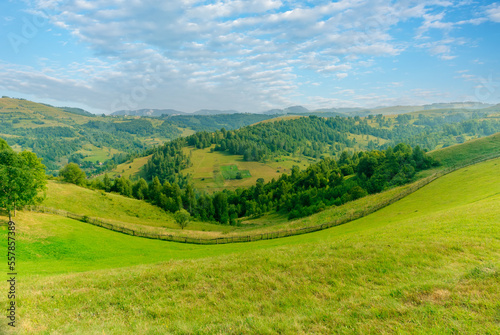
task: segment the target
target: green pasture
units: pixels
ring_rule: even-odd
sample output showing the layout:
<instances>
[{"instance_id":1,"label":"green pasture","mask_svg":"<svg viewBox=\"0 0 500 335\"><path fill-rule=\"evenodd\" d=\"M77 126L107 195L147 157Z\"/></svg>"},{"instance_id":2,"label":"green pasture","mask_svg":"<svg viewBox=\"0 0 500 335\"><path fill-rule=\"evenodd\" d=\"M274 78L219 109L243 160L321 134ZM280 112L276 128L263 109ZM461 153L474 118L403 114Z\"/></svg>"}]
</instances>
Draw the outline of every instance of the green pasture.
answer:
<instances>
[{"instance_id":1,"label":"green pasture","mask_svg":"<svg viewBox=\"0 0 500 335\"><path fill-rule=\"evenodd\" d=\"M291 173L292 166L297 166L302 169L307 167L316 160L301 156L296 157L292 156L281 156L265 162L244 161L242 155L232 155L226 152L215 151L211 152L212 148L198 149L191 147L184 148L185 154L191 157L192 166L183 170L181 173L190 175L195 188L202 191L212 192L227 189L235 189L239 187L248 187L256 184L257 179L262 178L267 182L274 178L277 179L283 173ZM235 166L243 175L243 179L236 179L236 173L234 176L227 166ZM225 177L223 173L227 173Z\"/></svg>"},{"instance_id":2,"label":"green pasture","mask_svg":"<svg viewBox=\"0 0 500 335\"><path fill-rule=\"evenodd\" d=\"M18 298L19 334L120 334L129 333L152 334L373 334L377 333L446 334L497 334L500 324L500 175L500 158L462 169L442 177L398 202L368 216L341 226L310 234L260 242L205 246L171 243L128 236L56 216L23 212L17 219L20 284Z\"/></svg>"}]
</instances>

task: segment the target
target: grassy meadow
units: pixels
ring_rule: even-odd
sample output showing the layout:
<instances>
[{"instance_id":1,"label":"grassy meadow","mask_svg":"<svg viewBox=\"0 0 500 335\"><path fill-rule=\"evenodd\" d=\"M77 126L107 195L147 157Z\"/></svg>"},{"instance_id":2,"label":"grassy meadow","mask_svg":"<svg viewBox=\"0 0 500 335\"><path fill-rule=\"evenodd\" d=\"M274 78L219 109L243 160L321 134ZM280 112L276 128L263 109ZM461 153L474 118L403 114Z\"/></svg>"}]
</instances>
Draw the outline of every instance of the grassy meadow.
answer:
<instances>
[{"instance_id":1,"label":"grassy meadow","mask_svg":"<svg viewBox=\"0 0 500 335\"><path fill-rule=\"evenodd\" d=\"M483 157L489 156L496 153L500 153L500 132L492 135L485 137L468 141L462 144L452 146L442 149L429 152L429 155L439 161L443 166L448 167L461 163L465 161L477 159Z\"/></svg>"},{"instance_id":2,"label":"grassy meadow","mask_svg":"<svg viewBox=\"0 0 500 335\"><path fill-rule=\"evenodd\" d=\"M193 184L196 189L211 192L218 191L224 189L233 189L255 185L257 179L262 178L267 182L274 178L278 178L284 173L291 173L291 170L294 165L299 166L302 170L316 160L306 157L281 156L265 163L249 161L244 161L242 155L232 155L226 152L210 152L211 148L199 149L191 147L184 148L186 154L191 156L192 166L183 170L182 173L191 175ZM246 171L242 179L234 179L229 176L224 177L224 173L228 170L227 166L235 166L240 171Z\"/></svg>"},{"instance_id":3,"label":"grassy meadow","mask_svg":"<svg viewBox=\"0 0 500 335\"><path fill-rule=\"evenodd\" d=\"M49 181L46 193L46 198L41 206L58 209L77 214L104 219L107 222L131 229L140 230L148 230L148 228L157 228L151 230L163 233L178 232L180 227L175 221L172 214L146 202L126 197L121 195L92 190L63 182ZM201 231L212 231L221 232L228 231L231 227L204 222L192 221L185 230L186 235L190 230Z\"/></svg>"},{"instance_id":4,"label":"grassy meadow","mask_svg":"<svg viewBox=\"0 0 500 335\"><path fill-rule=\"evenodd\" d=\"M144 167L152 156L152 155L136 158L131 161L120 164L115 168L107 173L110 178L113 179L117 178L121 176L128 178L132 180L137 180L142 177L145 178L145 174ZM101 179L105 176L103 174L98 177Z\"/></svg>"},{"instance_id":5,"label":"grassy meadow","mask_svg":"<svg viewBox=\"0 0 500 335\"><path fill-rule=\"evenodd\" d=\"M56 216L23 212L18 219L19 287L18 305L20 334L322 334L329 333L352 334L399 333L426 334L497 334L500 324L500 176L500 158L462 169L444 176L396 203L361 219L323 231L286 238L249 243L205 246L165 242L132 237Z\"/></svg>"},{"instance_id":6,"label":"grassy meadow","mask_svg":"<svg viewBox=\"0 0 500 335\"><path fill-rule=\"evenodd\" d=\"M112 158L116 154L123 153L118 150L112 148L106 147L100 148L95 146L91 144L85 144L82 149L76 152L82 154L84 157L83 161L100 162L104 162Z\"/></svg>"},{"instance_id":7,"label":"grassy meadow","mask_svg":"<svg viewBox=\"0 0 500 335\"><path fill-rule=\"evenodd\" d=\"M4 115L10 115L14 118L19 120L20 122L12 126L15 128L28 128L51 127L57 126L66 127L70 124L82 124L94 119L87 116L74 114L65 112L61 109L34 102L27 100L23 100L8 98L0 98L0 113ZM44 121L42 123L38 121Z\"/></svg>"}]
</instances>

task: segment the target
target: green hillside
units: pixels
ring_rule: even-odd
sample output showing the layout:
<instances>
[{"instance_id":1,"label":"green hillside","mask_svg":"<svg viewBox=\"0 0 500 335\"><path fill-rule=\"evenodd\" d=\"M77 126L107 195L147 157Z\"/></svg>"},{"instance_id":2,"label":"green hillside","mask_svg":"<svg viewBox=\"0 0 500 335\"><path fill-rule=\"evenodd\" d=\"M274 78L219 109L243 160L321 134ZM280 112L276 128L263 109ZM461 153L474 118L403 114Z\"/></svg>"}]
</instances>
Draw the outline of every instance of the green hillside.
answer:
<instances>
[{"instance_id":1,"label":"green hillside","mask_svg":"<svg viewBox=\"0 0 500 335\"><path fill-rule=\"evenodd\" d=\"M29 150L35 152L38 157L42 158L49 174L57 175L59 169L69 162L74 162L80 165L89 174L95 174L114 167L118 164L124 162L130 154L134 155L141 154L147 149L182 135L184 130L169 122L156 119L144 118L97 116L76 108L64 107L60 108L21 99L0 98L0 137L5 139L14 150Z\"/></svg>"},{"instance_id":2,"label":"green hillside","mask_svg":"<svg viewBox=\"0 0 500 335\"><path fill-rule=\"evenodd\" d=\"M371 115L365 118L341 118L342 122L331 118L285 116L272 123L263 122L237 132L239 147L234 145L231 137L223 139L224 147L218 146L219 140L207 140L204 134L193 137L193 131L212 131L221 129L232 130L276 117L271 115L249 114L211 115L181 115L162 118L97 116L77 108L65 107L55 107L22 99L0 98L0 137L5 139L14 150L32 150L43 160L49 174L56 175L62 166L70 162L78 163L89 175L98 175L104 171L113 170L112 175L137 175L138 169L146 164L128 169L118 165L128 162L139 156L147 155L146 151L178 137L187 136L196 148L207 148L215 144L219 151L226 151L232 155L241 156L247 161L272 162L276 160L307 157L316 160L323 156L336 156L343 150L356 151L381 148L403 142L430 150L459 143L478 136L488 135L500 130L497 107L478 111L460 110L449 110L425 111L392 117L376 116ZM152 165L152 169L144 169L141 175L151 180L153 175L158 175L163 180L163 173ZM237 182L228 185L214 177L213 185L203 185L213 189L240 186Z\"/></svg>"},{"instance_id":3,"label":"green hillside","mask_svg":"<svg viewBox=\"0 0 500 335\"><path fill-rule=\"evenodd\" d=\"M107 172L108 176L113 179L118 177L123 176L132 180L136 180L142 177L145 177L144 172L144 167L149 159L151 158L151 155L147 155L149 156L140 157L130 160L118 165L113 169ZM103 173L99 177L101 180L104 175Z\"/></svg>"},{"instance_id":4,"label":"green hillside","mask_svg":"<svg viewBox=\"0 0 500 335\"><path fill-rule=\"evenodd\" d=\"M0 116L4 122L11 121L14 128L33 128L58 126L67 127L76 124L82 124L95 118L95 114L91 117L87 115L80 115L69 111L55 107L26 100L10 98L0 98Z\"/></svg>"},{"instance_id":5,"label":"green hillside","mask_svg":"<svg viewBox=\"0 0 500 335\"><path fill-rule=\"evenodd\" d=\"M364 218L328 230L288 238L250 243L210 246L185 245L132 237L52 215L24 213L18 218L20 266L23 270L22 293L19 297L20 333L155 334L160 333L185 334L260 334L269 333L294 334L317 333L402 333L441 334L445 333L494 334L500 325L500 226L500 189L499 158L448 174L398 202Z\"/></svg>"},{"instance_id":6,"label":"green hillside","mask_svg":"<svg viewBox=\"0 0 500 335\"><path fill-rule=\"evenodd\" d=\"M46 198L41 206L53 209L57 209L91 217L96 217L103 219L107 222L131 229L147 230L152 227L158 232L167 233L179 230L179 226L175 221L172 214L168 213L161 209L146 202L111 193L107 193L100 191L96 191L84 188L71 184L53 181L49 181L46 193ZM187 233L192 230L195 231L208 231L221 232L228 231L231 227L202 222L191 222L186 229Z\"/></svg>"},{"instance_id":7,"label":"green hillside","mask_svg":"<svg viewBox=\"0 0 500 335\"><path fill-rule=\"evenodd\" d=\"M500 133L497 133L490 136L478 139L471 140L460 145L455 145L442 149L433 151L428 154L439 161L440 161L443 166L452 166L468 160L472 160L497 154L500 154Z\"/></svg>"},{"instance_id":8,"label":"green hillside","mask_svg":"<svg viewBox=\"0 0 500 335\"><path fill-rule=\"evenodd\" d=\"M93 191L65 183L49 182L48 197L42 206L61 209L72 213L99 218L122 227L155 234L170 234L198 238L218 238L264 234L273 232L311 227L325 223L343 219L349 216L373 211L380 204L389 202L400 194L420 183L420 179L456 164L466 164L475 160L499 154L498 145L498 134L458 145L430 152L431 156L439 160L448 157L454 157L453 164L448 164L446 158L439 167L422 171L416 176L417 181L403 186L392 188L378 194L374 194L340 205L328 207L316 214L296 219L289 219L289 213L269 211L260 215L241 218L237 225L222 225L203 222L203 218L193 219L186 230L181 231L172 216L158 207L142 201L100 191ZM258 178L270 178L274 176L277 167L283 173L287 172L285 162L280 162L273 168L263 163L238 161L238 165L227 165L233 160L233 156L217 152L212 153L207 149L192 149L190 155L197 164L188 170L195 182L195 186L201 189L210 190L209 186L213 181L212 177L217 164L222 167L252 172L250 177L225 180L223 188L231 188L231 184L240 186L251 185ZM126 173L132 171L137 165L124 166ZM297 164L294 160L289 164ZM345 178L351 179L352 175Z\"/></svg>"}]
</instances>

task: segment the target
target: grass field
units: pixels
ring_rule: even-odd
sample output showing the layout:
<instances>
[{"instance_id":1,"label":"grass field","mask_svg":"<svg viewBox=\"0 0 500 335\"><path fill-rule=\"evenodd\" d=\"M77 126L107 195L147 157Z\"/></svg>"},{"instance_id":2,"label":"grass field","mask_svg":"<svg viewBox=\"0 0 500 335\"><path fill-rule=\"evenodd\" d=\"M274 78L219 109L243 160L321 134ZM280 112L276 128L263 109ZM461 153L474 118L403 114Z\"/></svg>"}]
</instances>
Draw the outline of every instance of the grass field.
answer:
<instances>
[{"instance_id":1,"label":"grass field","mask_svg":"<svg viewBox=\"0 0 500 335\"><path fill-rule=\"evenodd\" d=\"M20 121L15 127L32 128L58 126L67 127L70 123L81 124L93 119L87 116L79 115L65 112L60 109L52 107L26 100L22 100L7 98L0 98L0 114L10 115ZM34 122L43 121L43 124L32 123Z\"/></svg>"},{"instance_id":2,"label":"grass field","mask_svg":"<svg viewBox=\"0 0 500 335\"><path fill-rule=\"evenodd\" d=\"M281 157L265 163L244 161L242 155L232 155L218 151L210 152L210 148L200 149L196 149L192 147L188 147L184 149L186 154L191 156L192 166L182 171L185 174L190 174L194 185L196 189L212 192L224 189L234 189L240 187L246 187L255 185L257 179L262 178L267 182L273 178L277 178L284 173L291 173L292 166L296 165L303 169L316 160L304 157L281 156ZM235 166L240 171L248 171L243 179L226 178L223 174L228 168L225 166Z\"/></svg>"},{"instance_id":3,"label":"grass field","mask_svg":"<svg viewBox=\"0 0 500 335\"><path fill-rule=\"evenodd\" d=\"M120 164L114 169L108 172L107 173L110 178L114 179L120 176L123 176L132 180L137 180L142 177L145 178L145 173L143 169L147 162L153 155L141 157L132 160L131 162L127 162ZM102 179L105 175L101 175L97 178Z\"/></svg>"},{"instance_id":4,"label":"grass field","mask_svg":"<svg viewBox=\"0 0 500 335\"><path fill-rule=\"evenodd\" d=\"M500 153L500 132L489 136L469 141L459 145L455 145L439 150L431 151L429 155L441 162L443 166L451 166L467 160L471 160L490 155L493 153Z\"/></svg>"},{"instance_id":5,"label":"grass field","mask_svg":"<svg viewBox=\"0 0 500 335\"><path fill-rule=\"evenodd\" d=\"M240 179L252 177L249 171L247 170L239 170L237 166L238 165L231 164L233 165L228 165L220 166L220 171L222 175L225 180ZM239 179L238 177L238 173L240 177Z\"/></svg>"},{"instance_id":6,"label":"grass field","mask_svg":"<svg viewBox=\"0 0 500 335\"><path fill-rule=\"evenodd\" d=\"M115 154L122 153L115 149L106 147L100 148L95 146L91 144L85 144L82 149L76 152L81 154L86 158L82 159L86 161L97 162L103 162L107 160L112 158Z\"/></svg>"},{"instance_id":7,"label":"grass field","mask_svg":"<svg viewBox=\"0 0 500 335\"><path fill-rule=\"evenodd\" d=\"M102 218L108 222L132 229L145 229L149 227L160 228L154 231L166 233L178 232L179 228L172 215L164 211L158 207L145 202L115 194L91 190L76 186L76 185L53 181L49 181L46 198L42 205L50 208L54 208L82 215ZM203 222L192 221L183 232L188 233L192 230L199 231L211 231L220 232L229 231L231 227Z\"/></svg>"},{"instance_id":8,"label":"grass field","mask_svg":"<svg viewBox=\"0 0 500 335\"><path fill-rule=\"evenodd\" d=\"M500 186L500 158L463 169L442 177L398 202L366 217L341 226L310 234L260 242L207 246L187 245L131 237L55 216L23 212L18 219L19 267L22 279L17 300L20 324L17 333L68 334L122 334L126 333L157 334L316 334L330 333L497 334L500 326Z\"/></svg>"}]
</instances>

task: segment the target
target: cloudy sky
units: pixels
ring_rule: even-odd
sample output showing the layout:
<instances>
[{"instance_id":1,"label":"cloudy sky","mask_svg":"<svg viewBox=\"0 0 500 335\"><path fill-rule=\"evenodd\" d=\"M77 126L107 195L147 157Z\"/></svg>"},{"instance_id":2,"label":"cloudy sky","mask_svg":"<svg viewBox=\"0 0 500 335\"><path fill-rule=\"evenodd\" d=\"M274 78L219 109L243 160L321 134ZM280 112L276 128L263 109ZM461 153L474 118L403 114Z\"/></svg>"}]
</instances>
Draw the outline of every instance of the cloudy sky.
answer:
<instances>
[{"instance_id":1,"label":"cloudy sky","mask_svg":"<svg viewBox=\"0 0 500 335\"><path fill-rule=\"evenodd\" d=\"M314 108L419 104L456 101L500 102L500 2L459 0L345 1L304 0L23 0L8 0L0 2L0 94L54 104L76 106L98 113L124 109L153 108L171 108L189 112L201 109L233 109L245 112L260 112L268 109L299 105Z\"/></svg>"}]
</instances>

